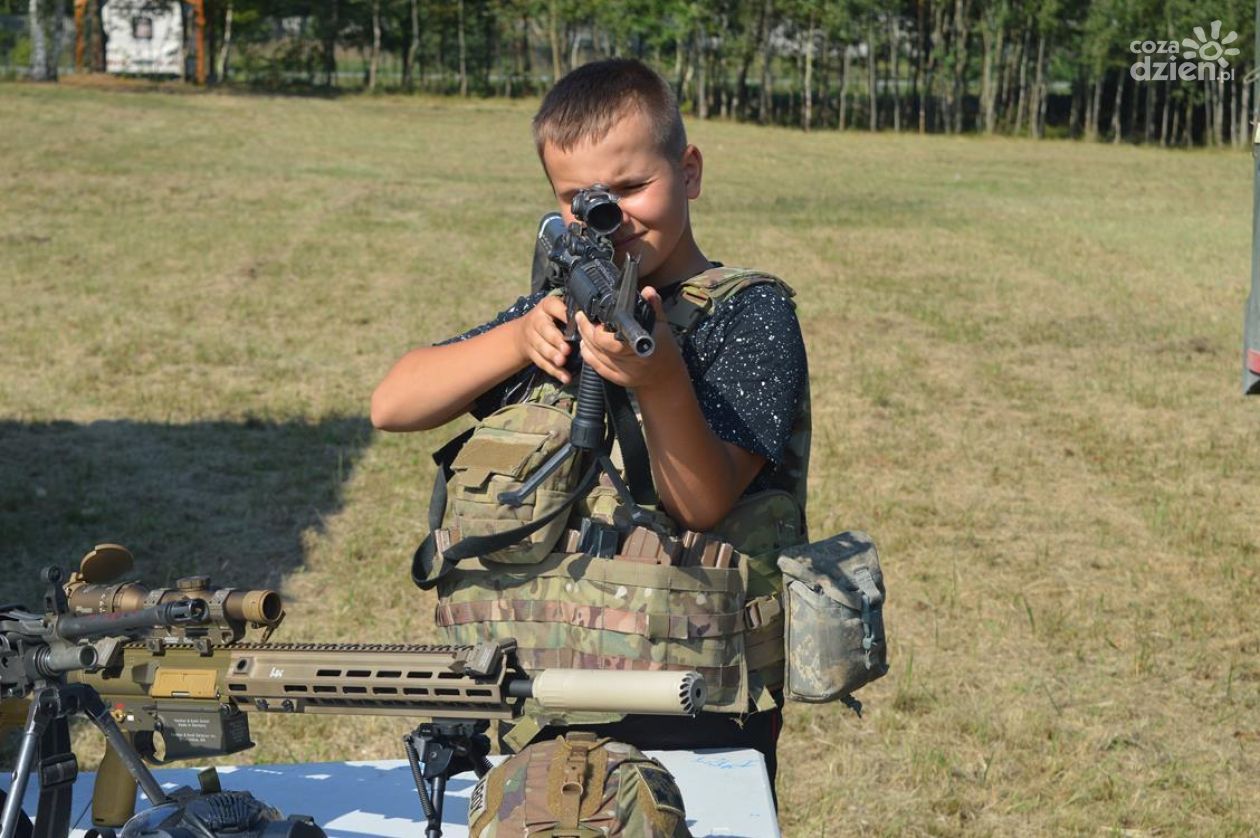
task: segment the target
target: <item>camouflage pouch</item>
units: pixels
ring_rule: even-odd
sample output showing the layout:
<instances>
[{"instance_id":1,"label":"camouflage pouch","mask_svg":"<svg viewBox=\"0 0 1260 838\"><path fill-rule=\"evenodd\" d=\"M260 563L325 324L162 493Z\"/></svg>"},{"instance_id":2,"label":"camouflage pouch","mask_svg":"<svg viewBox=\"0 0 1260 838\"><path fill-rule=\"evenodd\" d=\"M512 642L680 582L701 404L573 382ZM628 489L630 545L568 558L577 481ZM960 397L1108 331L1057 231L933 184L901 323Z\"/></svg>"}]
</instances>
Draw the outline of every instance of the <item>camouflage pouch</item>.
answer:
<instances>
[{"instance_id":1,"label":"camouflage pouch","mask_svg":"<svg viewBox=\"0 0 1260 838\"><path fill-rule=\"evenodd\" d=\"M571 489L580 458L572 458L551 474L523 504L515 508L499 502L501 493L519 490L524 481L568 441L572 418L568 412L555 405L528 402L504 406L481 422L450 463L446 512L443 523L449 545L471 536L492 536L533 524L561 510ZM566 523L565 516L556 514L544 525L517 543L480 555L483 560L513 564L531 564L540 561L552 551Z\"/></svg>"},{"instance_id":2,"label":"camouflage pouch","mask_svg":"<svg viewBox=\"0 0 1260 838\"><path fill-rule=\"evenodd\" d=\"M561 738L535 743L492 769L480 780L471 795L468 818L470 838L504 838L508 836L624 836L628 838L688 838L683 800L672 775L659 763L632 746L577 731Z\"/></svg>"},{"instance_id":3,"label":"camouflage pouch","mask_svg":"<svg viewBox=\"0 0 1260 838\"><path fill-rule=\"evenodd\" d=\"M841 700L859 709L850 693L887 673L886 644L882 614L885 590L876 548L865 533L846 532L821 541L785 550L777 562L784 575L786 676L784 694L792 700L815 703Z\"/></svg>"}]
</instances>

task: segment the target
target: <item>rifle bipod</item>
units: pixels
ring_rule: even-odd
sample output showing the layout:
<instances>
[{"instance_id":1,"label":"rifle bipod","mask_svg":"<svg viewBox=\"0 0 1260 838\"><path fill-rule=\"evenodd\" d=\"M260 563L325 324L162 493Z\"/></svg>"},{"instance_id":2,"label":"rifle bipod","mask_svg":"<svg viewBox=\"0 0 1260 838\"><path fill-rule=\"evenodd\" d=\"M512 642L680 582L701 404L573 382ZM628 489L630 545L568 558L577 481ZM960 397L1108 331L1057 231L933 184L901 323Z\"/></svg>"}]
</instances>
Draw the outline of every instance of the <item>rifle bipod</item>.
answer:
<instances>
[{"instance_id":1,"label":"rifle bipod","mask_svg":"<svg viewBox=\"0 0 1260 838\"><path fill-rule=\"evenodd\" d=\"M95 690L84 684L50 685L37 689L31 696L31 705L23 732L10 788L0 816L0 838L14 838L24 831L21 803L32 774L38 772L40 787L38 809L33 832L35 838L64 838L70 830L72 788L78 773L78 763L70 747L68 716L81 712L98 728L153 805L169 802L168 797L124 735Z\"/></svg>"},{"instance_id":2,"label":"rifle bipod","mask_svg":"<svg viewBox=\"0 0 1260 838\"><path fill-rule=\"evenodd\" d=\"M420 725L412 732L402 738L423 812L427 821L425 838L439 838L442 834L442 821L445 791L448 778L471 769L480 779L492 768L487 756L491 745L485 733L490 723L486 720L435 720Z\"/></svg>"}]
</instances>

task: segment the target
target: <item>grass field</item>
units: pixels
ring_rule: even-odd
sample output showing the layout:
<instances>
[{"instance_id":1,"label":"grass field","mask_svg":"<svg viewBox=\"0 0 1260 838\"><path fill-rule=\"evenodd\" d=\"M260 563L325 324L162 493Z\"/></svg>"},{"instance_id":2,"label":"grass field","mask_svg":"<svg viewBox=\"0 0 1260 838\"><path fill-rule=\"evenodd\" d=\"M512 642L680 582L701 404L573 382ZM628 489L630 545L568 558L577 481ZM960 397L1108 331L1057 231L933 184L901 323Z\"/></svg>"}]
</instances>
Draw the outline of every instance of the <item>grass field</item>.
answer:
<instances>
[{"instance_id":1,"label":"grass field","mask_svg":"<svg viewBox=\"0 0 1260 838\"><path fill-rule=\"evenodd\" d=\"M795 286L810 358L815 410L810 506L813 535L860 527L877 538L888 578L892 674L863 692L863 720L839 706L790 706L781 751L781 818L786 835L1112 832L1128 834L1249 834L1260 821L1260 565L1255 403L1239 397L1239 347L1250 252L1250 159L1244 155L1048 142L801 133L711 122L690 126L706 157L705 193L694 208L698 238L710 258L776 271ZM369 392L402 351L481 321L526 287L532 230L550 198L528 136L529 105L373 98L318 99L124 93L5 84L0 90L0 601L36 597L35 569L48 561L68 566L99 540L130 544L150 581L208 568L221 582L279 584L290 597L289 639L429 640L433 601L406 580L433 474L428 454L448 433L384 436L366 421ZM399 756L397 724L273 718L255 726L258 761Z\"/></svg>"}]
</instances>

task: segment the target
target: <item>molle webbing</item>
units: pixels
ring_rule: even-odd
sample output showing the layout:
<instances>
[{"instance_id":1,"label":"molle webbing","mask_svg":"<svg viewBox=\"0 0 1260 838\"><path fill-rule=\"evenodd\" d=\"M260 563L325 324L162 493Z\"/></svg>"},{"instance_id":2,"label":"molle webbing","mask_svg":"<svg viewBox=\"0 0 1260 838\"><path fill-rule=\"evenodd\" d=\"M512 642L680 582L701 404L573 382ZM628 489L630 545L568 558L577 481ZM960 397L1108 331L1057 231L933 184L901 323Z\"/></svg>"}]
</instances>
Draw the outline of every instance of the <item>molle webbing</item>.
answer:
<instances>
[{"instance_id":1,"label":"molle webbing","mask_svg":"<svg viewBox=\"0 0 1260 838\"><path fill-rule=\"evenodd\" d=\"M679 615L655 614L616 608L586 605L570 602L515 599L473 602L439 604L436 613L437 624L444 627L462 624L494 621L564 623L585 628L639 635L651 640L668 639L683 640L731 634L742 629L746 618L743 609L721 614L704 613Z\"/></svg>"},{"instance_id":2,"label":"molle webbing","mask_svg":"<svg viewBox=\"0 0 1260 838\"><path fill-rule=\"evenodd\" d=\"M695 669L705 676L710 692L710 708L742 713L747 702L745 644L747 575L743 567L718 568L655 566L578 554L553 554L536 566L520 567L459 565L444 579L435 619L452 642L470 642L473 638L510 637L517 639L519 661L529 670L560 666L609 669Z\"/></svg>"}]
</instances>

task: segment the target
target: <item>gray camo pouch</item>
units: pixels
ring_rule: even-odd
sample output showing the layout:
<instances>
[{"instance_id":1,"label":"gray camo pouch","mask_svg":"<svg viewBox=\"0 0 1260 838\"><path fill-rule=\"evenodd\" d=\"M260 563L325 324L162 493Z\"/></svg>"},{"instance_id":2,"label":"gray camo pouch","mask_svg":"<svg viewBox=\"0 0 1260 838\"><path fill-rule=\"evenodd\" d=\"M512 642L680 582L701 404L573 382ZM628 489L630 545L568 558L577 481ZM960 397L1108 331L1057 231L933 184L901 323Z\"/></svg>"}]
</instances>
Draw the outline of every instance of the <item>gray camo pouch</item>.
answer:
<instances>
[{"instance_id":1,"label":"gray camo pouch","mask_svg":"<svg viewBox=\"0 0 1260 838\"><path fill-rule=\"evenodd\" d=\"M777 561L784 575L785 643L786 652L785 695L792 700L815 703L841 700L860 712L860 704L850 696L853 691L885 674L888 669L882 607L886 593L876 547L865 533L846 532L820 541L788 548Z\"/></svg>"}]
</instances>

